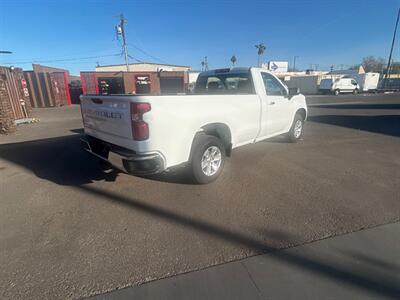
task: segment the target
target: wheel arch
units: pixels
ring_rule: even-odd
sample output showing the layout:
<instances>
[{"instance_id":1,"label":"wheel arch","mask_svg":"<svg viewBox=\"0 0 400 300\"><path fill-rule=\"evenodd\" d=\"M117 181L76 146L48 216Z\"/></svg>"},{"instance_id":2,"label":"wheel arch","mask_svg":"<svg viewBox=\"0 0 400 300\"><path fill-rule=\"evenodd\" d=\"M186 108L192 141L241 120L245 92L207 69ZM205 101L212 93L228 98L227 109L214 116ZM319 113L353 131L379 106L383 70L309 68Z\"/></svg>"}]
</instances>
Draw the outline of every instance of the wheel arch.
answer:
<instances>
[{"instance_id":1,"label":"wheel arch","mask_svg":"<svg viewBox=\"0 0 400 300\"><path fill-rule=\"evenodd\" d=\"M307 112L305 108L300 108L296 111L295 115L298 114L302 116L304 122L306 120L307 116Z\"/></svg>"},{"instance_id":2,"label":"wheel arch","mask_svg":"<svg viewBox=\"0 0 400 300\"><path fill-rule=\"evenodd\" d=\"M224 123L210 123L200 127L193 139L191 149L191 156L192 154L196 139L198 135L205 134L214 136L220 139L223 144L225 147L226 154L228 157L231 155L232 147L232 134L230 129L228 125Z\"/></svg>"}]
</instances>

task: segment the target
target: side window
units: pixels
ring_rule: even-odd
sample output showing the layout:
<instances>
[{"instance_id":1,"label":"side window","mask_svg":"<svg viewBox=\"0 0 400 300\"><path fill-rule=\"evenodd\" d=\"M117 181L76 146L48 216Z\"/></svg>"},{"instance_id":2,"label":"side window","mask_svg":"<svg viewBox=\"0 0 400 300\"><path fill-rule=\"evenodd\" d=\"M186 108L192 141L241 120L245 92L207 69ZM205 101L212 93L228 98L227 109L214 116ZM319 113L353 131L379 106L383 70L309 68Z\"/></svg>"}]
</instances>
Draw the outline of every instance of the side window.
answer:
<instances>
[{"instance_id":1,"label":"side window","mask_svg":"<svg viewBox=\"0 0 400 300\"><path fill-rule=\"evenodd\" d=\"M353 85L357 85L357 82L355 80L351 80L351 84Z\"/></svg>"},{"instance_id":2,"label":"side window","mask_svg":"<svg viewBox=\"0 0 400 300\"><path fill-rule=\"evenodd\" d=\"M279 82L276 78L271 75L267 73L261 73L266 90L266 94L269 95L277 95L282 96L286 95L286 91L284 87Z\"/></svg>"},{"instance_id":3,"label":"side window","mask_svg":"<svg viewBox=\"0 0 400 300\"><path fill-rule=\"evenodd\" d=\"M226 78L225 82L228 90L230 94L250 94L252 93L252 89L251 82L249 78L239 77L240 76L231 77L227 78Z\"/></svg>"},{"instance_id":4,"label":"side window","mask_svg":"<svg viewBox=\"0 0 400 300\"><path fill-rule=\"evenodd\" d=\"M206 85L206 90L210 93L216 93L221 92L226 89L223 83L220 78L216 77L213 77L209 76Z\"/></svg>"},{"instance_id":5,"label":"side window","mask_svg":"<svg viewBox=\"0 0 400 300\"><path fill-rule=\"evenodd\" d=\"M194 90L194 94L255 94L254 86L249 72L243 73L228 73L220 73L209 75L199 76L196 82Z\"/></svg>"}]
</instances>

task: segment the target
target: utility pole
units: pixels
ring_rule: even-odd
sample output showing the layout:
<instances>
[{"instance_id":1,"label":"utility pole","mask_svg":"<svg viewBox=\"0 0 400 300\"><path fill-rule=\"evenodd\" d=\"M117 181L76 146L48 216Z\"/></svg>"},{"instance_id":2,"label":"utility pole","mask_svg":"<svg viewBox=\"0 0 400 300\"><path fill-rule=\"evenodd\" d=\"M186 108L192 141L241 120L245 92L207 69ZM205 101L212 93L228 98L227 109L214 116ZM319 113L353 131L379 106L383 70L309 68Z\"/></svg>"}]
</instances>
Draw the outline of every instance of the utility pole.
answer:
<instances>
[{"instance_id":1,"label":"utility pole","mask_svg":"<svg viewBox=\"0 0 400 300\"><path fill-rule=\"evenodd\" d=\"M393 49L394 47L397 30L398 25L399 21L400 13L400 7L398 10L397 18L395 26L395 28L392 41L390 53L386 70L384 78L384 82L383 87L384 89L386 86L387 79L390 72L390 68L391 66Z\"/></svg>"},{"instance_id":2,"label":"utility pole","mask_svg":"<svg viewBox=\"0 0 400 300\"><path fill-rule=\"evenodd\" d=\"M294 56L293 61L293 70L291 71L295 72L296 70L296 59L300 57L298 56Z\"/></svg>"},{"instance_id":3,"label":"utility pole","mask_svg":"<svg viewBox=\"0 0 400 300\"><path fill-rule=\"evenodd\" d=\"M128 51L126 40L125 29L125 25L127 22L127 21L123 16L123 14L121 14L120 17L120 23L116 26L116 30L117 38L119 34L120 35L122 36L122 43L125 60L126 68L129 72Z\"/></svg>"},{"instance_id":4,"label":"utility pole","mask_svg":"<svg viewBox=\"0 0 400 300\"><path fill-rule=\"evenodd\" d=\"M204 71L208 71L209 70L208 67L208 59L206 55L204 58Z\"/></svg>"}]
</instances>

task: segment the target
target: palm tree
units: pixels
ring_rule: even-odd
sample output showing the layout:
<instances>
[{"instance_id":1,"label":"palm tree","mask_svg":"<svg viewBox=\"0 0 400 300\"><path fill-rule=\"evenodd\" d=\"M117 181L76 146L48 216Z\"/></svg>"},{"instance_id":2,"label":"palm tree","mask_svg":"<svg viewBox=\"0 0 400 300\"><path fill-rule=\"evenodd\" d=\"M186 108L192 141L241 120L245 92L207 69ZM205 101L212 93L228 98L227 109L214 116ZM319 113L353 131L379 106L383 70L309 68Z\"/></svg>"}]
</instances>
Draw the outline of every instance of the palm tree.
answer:
<instances>
[{"instance_id":1,"label":"palm tree","mask_svg":"<svg viewBox=\"0 0 400 300\"><path fill-rule=\"evenodd\" d=\"M258 51L257 50L258 56L258 67L262 66L260 65L261 61L261 57L266 49L266 46L262 43L258 44L254 46L256 47Z\"/></svg>"},{"instance_id":2,"label":"palm tree","mask_svg":"<svg viewBox=\"0 0 400 300\"><path fill-rule=\"evenodd\" d=\"M234 55L233 55L230 60L231 61L233 66L234 66L237 60L236 56Z\"/></svg>"}]
</instances>

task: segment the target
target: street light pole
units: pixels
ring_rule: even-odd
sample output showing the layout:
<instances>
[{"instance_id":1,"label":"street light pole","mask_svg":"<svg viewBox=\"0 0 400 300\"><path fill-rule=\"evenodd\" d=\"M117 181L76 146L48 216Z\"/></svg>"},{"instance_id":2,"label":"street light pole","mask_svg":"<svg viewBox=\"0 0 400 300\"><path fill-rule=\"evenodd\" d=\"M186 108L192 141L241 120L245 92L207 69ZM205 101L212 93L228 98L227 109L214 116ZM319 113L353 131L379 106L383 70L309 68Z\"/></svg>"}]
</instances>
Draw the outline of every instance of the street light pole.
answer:
<instances>
[{"instance_id":1,"label":"street light pole","mask_svg":"<svg viewBox=\"0 0 400 300\"><path fill-rule=\"evenodd\" d=\"M398 10L397 18L395 26L395 28L392 41L391 49L390 53L386 70L384 78L383 88L385 88L391 65L393 49L394 47L397 30L398 25L399 21L400 13L400 7Z\"/></svg>"},{"instance_id":2,"label":"street light pole","mask_svg":"<svg viewBox=\"0 0 400 300\"><path fill-rule=\"evenodd\" d=\"M298 56L294 56L293 63L293 70L291 71L295 72L296 70L296 59L300 57Z\"/></svg>"}]
</instances>

